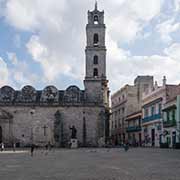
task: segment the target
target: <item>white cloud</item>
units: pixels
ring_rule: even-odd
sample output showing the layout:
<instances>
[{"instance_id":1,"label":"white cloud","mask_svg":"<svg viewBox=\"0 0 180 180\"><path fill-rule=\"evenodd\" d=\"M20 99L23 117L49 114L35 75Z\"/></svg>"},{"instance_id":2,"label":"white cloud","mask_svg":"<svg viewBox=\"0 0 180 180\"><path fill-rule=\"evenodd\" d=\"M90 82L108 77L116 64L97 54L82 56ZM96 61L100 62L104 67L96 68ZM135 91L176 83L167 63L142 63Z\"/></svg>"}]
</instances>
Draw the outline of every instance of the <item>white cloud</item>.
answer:
<instances>
[{"instance_id":1,"label":"white cloud","mask_svg":"<svg viewBox=\"0 0 180 180\"><path fill-rule=\"evenodd\" d=\"M8 83L8 73L9 75L7 65L4 60L0 57L0 87Z\"/></svg>"},{"instance_id":2,"label":"white cloud","mask_svg":"<svg viewBox=\"0 0 180 180\"><path fill-rule=\"evenodd\" d=\"M66 5L66 1L64 0L58 1L60 0L25 0L27 1L21 0L7 0L6 9L6 18L8 22L14 26L19 29L24 30L34 31L39 29L40 28L47 28L47 26L51 25L55 28L55 25L58 30L60 26L62 21L61 16L59 16L60 13L65 10Z\"/></svg>"},{"instance_id":3,"label":"white cloud","mask_svg":"<svg viewBox=\"0 0 180 180\"><path fill-rule=\"evenodd\" d=\"M43 77L49 82L53 82L62 76L68 77L74 80L83 80L85 59L84 55L85 41L85 26L87 22L87 10L92 9L94 5L91 0L82 1L77 1L71 0L67 1L63 0L44 0L42 6L42 0L7 0L6 17L7 22L18 29L27 31L34 32L26 46L34 61L40 64L43 70ZM152 56L133 56L130 51L126 51L120 48L118 44L125 43L129 43L133 42L139 38L139 34L148 23L150 23L153 18L157 18L161 12L161 10L164 0L152 0L148 1L142 0L111 0L107 1L99 2L99 8L105 10L105 20L107 27L107 36L106 40L107 48L107 56L108 78L110 81L111 88L113 91L123 85L132 82L136 75L145 74L155 75L157 79L161 80L163 75L166 75L173 82L180 78L178 74L179 62L177 58L173 58L167 53L163 56L154 55ZM170 33L175 31L179 28L179 24L174 21L172 16L172 19L159 24L157 29L161 34L166 41L171 41ZM18 81L23 83L30 80L20 78L22 73L17 71L15 77ZM150 36L145 32L143 32L146 36ZM171 48L168 49L170 52Z\"/></svg>"},{"instance_id":4,"label":"white cloud","mask_svg":"<svg viewBox=\"0 0 180 180\"><path fill-rule=\"evenodd\" d=\"M137 39L138 37L138 33L140 33L145 25L149 22L155 17L158 16L161 11L161 8L164 1L162 0L150 0L152 1L136 0L133 1L129 0L125 0L127 1L123 1L118 5L117 6L116 1L111 1L112 5L110 7L109 2L104 3L108 11L107 20L109 33L113 40L116 41L118 40L121 44L122 43L124 42L129 43Z\"/></svg>"},{"instance_id":5,"label":"white cloud","mask_svg":"<svg viewBox=\"0 0 180 180\"><path fill-rule=\"evenodd\" d=\"M175 19L173 18L170 19L165 21L161 23L156 26L156 30L160 33L161 37L161 38L164 42L169 43L172 41L171 33L176 32L174 31L180 30L180 24L179 22L175 22Z\"/></svg>"},{"instance_id":6,"label":"white cloud","mask_svg":"<svg viewBox=\"0 0 180 180\"><path fill-rule=\"evenodd\" d=\"M180 0L174 0L175 7L175 11L179 11L180 9Z\"/></svg>"},{"instance_id":7,"label":"white cloud","mask_svg":"<svg viewBox=\"0 0 180 180\"><path fill-rule=\"evenodd\" d=\"M149 21L150 20L159 14L161 10L162 5L164 2L164 0L152 0L148 1L140 0L128 0L128 4L129 4L132 11L135 16L137 16L138 19L141 19L145 21Z\"/></svg>"},{"instance_id":8,"label":"white cloud","mask_svg":"<svg viewBox=\"0 0 180 180\"><path fill-rule=\"evenodd\" d=\"M175 60L180 62L180 43L175 43L173 44L169 47L164 50L164 53Z\"/></svg>"},{"instance_id":9,"label":"white cloud","mask_svg":"<svg viewBox=\"0 0 180 180\"><path fill-rule=\"evenodd\" d=\"M17 65L18 64L18 60L16 54L11 52L7 52L8 58L11 62L13 65Z\"/></svg>"},{"instance_id":10,"label":"white cloud","mask_svg":"<svg viewBox=\"0 0 180 180\"><path fill-rule=\"evenodd\" d=\"M110 34L112 39L115 41L117 41L117 40L121 43L126 42L130 43L130 42L135 40L137 37L137 33L141 31L142 27L138 21L134 20L130 17L118 16L119 17L114 17L113 21L110 20L108 29L109 31L108 33Z\"/></svg>"},{"instance_id":11,"label":"white cloud","mask_svg":"<svg viewBox=\"0 0 180 180\"><path fill-rule=\"evenodd\" d=\"M17 88L23 87L23 86L28 84L32 85L38 83L40 79L42 80L44 79L40 77L35 73L31 73L29 63L28 65L28 61L18 59L16 53L12 52L7 52L8 60L9 60L11 64L8 69L8 84L13 87L19 89Z\"/></svg>"},{"instance_id":12,"label":"white cloud","mask_svg":"<svg viewBox=\"0 0 180 180\"><path fill-rule=\"evenodd\" d=\"M34 35L34 37L33 35L27 45L28 50L31 55L32 55L33 59L37 61L37 62L41 62L43 57L42 56L42 55L47 56L48 56L47 48L40 43L39 41L39 37Z\"/></svg>"},{"instance_id":13,"label":"white cloud","mask_svg":"<svg viewBox=\"0 0 180 180\"><path fill-rule=\"evenodd\" d=\"M33 57L33 59L41 64L43 69L45 78L50 82L52 81L61 74L70 76L73 78L79 78L80 75L81 77L81 73L77 72L76 68L77 69L79 69L81 65L81 61L73 57L69 54L63 54L63 52L60 52L60 54L58 54L59 52L58 51L53 53L49 49L48 51L48 47L44 47L46 46L40 42L40 38L37 36L32 36L30 40L27 45L28 50L29 52Z\"/></svg>"},{"instance_id":14,"label":"white cloud","mask_svg":"<svg viewBox=\"0 0 180 180\"><path fill-rule=\"evenodd\" d=\"M108 62L108 69L110 81L110 85L112 89L113 92L126 84L132 84L136 76L141 75L151 75L155 76L155 79L157 79L160 85L162 82L162 78L165 74L168 79L168 83L180 83L180 75L179 71L180 67L180 61L178 60L178 56L177 52L179 53L177 49L174 52L174 57L169 56L169 55L162 56L158 55L148 56L134 56L129 53L125 52L122 54L128 54L125 56L119 56L119 60ZM168 52L173 49L171 48L173 47L169 47ZM114 60L117 57L113 57Z\"/></svg>"}]
</instances>

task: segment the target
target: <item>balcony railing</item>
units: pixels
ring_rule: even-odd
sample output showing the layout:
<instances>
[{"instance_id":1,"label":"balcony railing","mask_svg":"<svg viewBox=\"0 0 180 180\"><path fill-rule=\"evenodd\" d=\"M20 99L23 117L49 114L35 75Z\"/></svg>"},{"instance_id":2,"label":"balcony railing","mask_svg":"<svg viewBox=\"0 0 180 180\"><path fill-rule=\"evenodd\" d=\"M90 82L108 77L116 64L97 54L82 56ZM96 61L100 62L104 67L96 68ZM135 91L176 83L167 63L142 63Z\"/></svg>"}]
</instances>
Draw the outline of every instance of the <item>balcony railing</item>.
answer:
<instances>
[{"instance_id":1,"label":"balcony railing","mask_svg":"<svg viewBox=\"0 0 180 180\"><path fill-rule=\"evenodd\" d=\"M130 126L126 128L126 132L132 132L141 131L141 127L139 126Z\"/></svg>"},{"instance_id":2,"label":"balcony railing","mask_svg":"<svg viewBox=\"0 0 180 180\"><path fill-rule=\"evenodd\" d=\"M162 117L162 115L160 114L154 114L156 115L146 117L142 119L142 123L145 123L150 122L155 120L163 118Z\"/></svg>"},{"instance_id":3,"label":"balcony railing","mask_svg":"<svg viewBox=\"0 0 180 180\"><path fill-rule=\"evenodd\" d=\"M163 121L163 125L165 128L168 127L176 126L176 121L174 120L172 121Z\"/></svg>"}]
</instances>

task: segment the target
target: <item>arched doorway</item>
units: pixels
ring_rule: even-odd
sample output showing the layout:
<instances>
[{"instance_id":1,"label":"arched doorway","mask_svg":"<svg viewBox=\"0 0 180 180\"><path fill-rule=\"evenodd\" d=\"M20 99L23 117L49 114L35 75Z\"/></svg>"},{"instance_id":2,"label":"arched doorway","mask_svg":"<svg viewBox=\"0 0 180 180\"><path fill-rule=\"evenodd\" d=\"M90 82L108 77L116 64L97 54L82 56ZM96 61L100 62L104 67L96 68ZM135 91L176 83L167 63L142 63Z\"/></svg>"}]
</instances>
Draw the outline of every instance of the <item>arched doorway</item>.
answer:
<instances>
[{"instance_id":1,"label":"arched doorway","mask_svg":"<svg viewBox=\"0 0 180 180\"><path fill-rule=\"evenodd\" d=\"M2 143L2 127L0 125L0 143Z\"/></svg>"}]
</instances>

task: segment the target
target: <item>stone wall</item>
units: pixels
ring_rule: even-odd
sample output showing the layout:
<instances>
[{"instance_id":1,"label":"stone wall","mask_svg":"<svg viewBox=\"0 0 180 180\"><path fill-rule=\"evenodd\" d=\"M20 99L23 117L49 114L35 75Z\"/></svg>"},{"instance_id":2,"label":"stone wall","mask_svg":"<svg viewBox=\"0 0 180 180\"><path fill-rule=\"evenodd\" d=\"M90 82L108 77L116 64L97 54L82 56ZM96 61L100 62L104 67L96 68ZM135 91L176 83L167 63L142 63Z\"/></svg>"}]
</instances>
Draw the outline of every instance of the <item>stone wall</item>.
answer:
<instances>
[{"instance_id":1,"label":"stone wall","mask_svg":"<svg viewBox=\"0 0 180 180\"><path fill-rule=\"evenodd\" d=\"M20 142L21 145L27 145L33 143L40 145L44 145L49 141L53 144L66 145L70 139L71 133L70 126L74 125L77 130L77 136L78 140L81 145L83 144L83 132L84 126L83 121L85 121L86 131L86 145L97 145L98 140L103 134L100 132L104 125L104 120L102 116L104 113L104 107L73 107L69 106L63 107L43 107L37 106L31 107L11 106L7 106L2 109L8 112L13 115L12 124L12 134L11 138L8 142L14 142L12 141ZM54 128L55 128L54 124L56 119L55 115L58 111L61 115L61 121L63 124L63 133L62 131L63 136L61 140L63 142L55 142L54 133ZM3 131L7 131L4 128Z\"/></svg>"}]
</instances>

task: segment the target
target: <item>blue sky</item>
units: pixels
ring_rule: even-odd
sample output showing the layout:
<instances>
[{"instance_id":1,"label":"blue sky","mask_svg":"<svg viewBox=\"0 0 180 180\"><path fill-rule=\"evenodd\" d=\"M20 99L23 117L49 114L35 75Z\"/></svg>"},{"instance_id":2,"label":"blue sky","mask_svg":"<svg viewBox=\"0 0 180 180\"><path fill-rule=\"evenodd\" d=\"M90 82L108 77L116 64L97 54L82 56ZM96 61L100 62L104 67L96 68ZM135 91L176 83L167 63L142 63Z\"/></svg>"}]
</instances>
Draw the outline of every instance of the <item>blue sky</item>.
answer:
<instances>
[{"instance_id":1,"label":"blue sky","mask_svg":"<svg viewBox=\"0 0 180 180\"><path fill-rule=\"evenodd\" d=\"M87 11L94 9L94 0L75 0L25 0L0 0L0 87L7 84L17 89L21 89L25 84L30 84L37 89L42 89L48 85L54 85L60 89L64 89L73 84L77 85L83 90L83 82L85 71L85 51L84 53L86 39L85 34L85 26L87 22ZM127 83L132 84L134 79L138 75L154 75L159 84L161 84L162 78L165 74L169 83L180 83L180 0L153 0L149 1L139 0L107 0L105 1L99 0L98 5L100 10L105 10L105 20L107 28L106 38L107 54L107 73L112 93Z\"/></svg>"}]
</instances>

